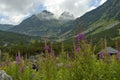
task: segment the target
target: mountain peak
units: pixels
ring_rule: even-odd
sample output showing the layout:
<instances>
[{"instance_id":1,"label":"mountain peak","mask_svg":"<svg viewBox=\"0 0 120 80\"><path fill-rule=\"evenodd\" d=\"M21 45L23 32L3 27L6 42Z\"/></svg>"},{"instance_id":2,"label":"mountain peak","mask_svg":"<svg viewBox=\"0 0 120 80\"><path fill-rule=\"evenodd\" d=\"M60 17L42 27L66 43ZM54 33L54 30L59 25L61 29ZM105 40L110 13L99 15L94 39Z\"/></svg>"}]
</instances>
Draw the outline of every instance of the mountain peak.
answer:
<instances>
[{"instance_id":1,"label":"mountain peak","mask_svg":"<svg viewBox=\"0 0 120 80\"><path fill-rule=\"evenodd\" d=\"M61 20L73 20L74 18L73 14L70 13L66 11L64 11L59 18Z\"/></svg>"},{"instance_id":2,"label":"mountain peak","mask_svg":"<svg viewBox=\"0 0 120 80\"><path fill-rule=\"evenodd\" d=\"M36 18L37 17L41 20L46 20L55 19L54 14L46 10L44 10L38 14L36 14Z\"/></svg>"},{"instance_id":3,"label":"mountain peak","mask_svg":"<svg viewBox=\"0 0 120 80\"><path fill-rule=\"evenodd\" d=\"M54 14L46 10L43 10L42 12L43 14L54 15Z\"/></svg>"}]
</instances>

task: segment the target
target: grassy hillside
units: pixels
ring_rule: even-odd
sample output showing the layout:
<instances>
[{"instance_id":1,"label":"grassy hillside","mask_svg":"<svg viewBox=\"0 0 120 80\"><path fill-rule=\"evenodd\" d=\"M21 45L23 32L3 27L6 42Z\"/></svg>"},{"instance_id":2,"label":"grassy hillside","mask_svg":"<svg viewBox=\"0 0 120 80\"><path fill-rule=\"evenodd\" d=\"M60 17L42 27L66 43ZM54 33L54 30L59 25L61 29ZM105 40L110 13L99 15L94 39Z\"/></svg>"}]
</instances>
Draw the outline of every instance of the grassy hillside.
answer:
<instances>
[{"instance_id":1,"label":"grassy hillside","mask_svg":"<svg viewBox=\"0 0 120 80\"><path fill-rule=\"evenodd\" d=\"M115 41L118 41L120 45L120 23L118 24L113 27L109 29L106 29L95 34L94 33L100 29L98 28L92 31L87 34L88 36L87 35L88 39L92 38L94 42L95 43L100 42L101 38L106 38L108 42L109 44L110 42L109 46L111 43L111 45L115 44Z\"/></svg>"},{"instance_id":2,"label":"grassy hillside","mask_svg":"<svg viewBox=\"0 0 120 80\"><path fill-rule=\"evenodd\" d=\"M13 25L4 24L0 24L0 30L6 31L7 30L14 27Z\"/></svg>"},{"instance_id":3,"label":"grassy hillside","mask_svg":"<svg viewBox=\"0 0 120 80\"><path fill-rule=\"evenodd\" d=\"M0 31L0 45L8 45L22 42L25 43L27 43L31 41L31 40L40 39L36 37L31 37L26 35L14 33L10 32Z\"/></svg>"},{"instance_id":4,"label":"grassy hillside","mask_svg":"<svg viewBox=\"0 0 120 80\"><path fill-rule=\"evenodd\" d=\"M43 37L47 35L47 36L51 38L54 37L59 37L59 35L60 35L71 29L69 26L72 22L72 20L68 21L64 21L56 19L52 19L48 20L44 19L40 19L36 16L35 15L31 16L30 18L28 18L25 20L20 24L16 26L9 30L13 32L25 34L34 36L38 36Z\"/></svg>"}]
</instances>

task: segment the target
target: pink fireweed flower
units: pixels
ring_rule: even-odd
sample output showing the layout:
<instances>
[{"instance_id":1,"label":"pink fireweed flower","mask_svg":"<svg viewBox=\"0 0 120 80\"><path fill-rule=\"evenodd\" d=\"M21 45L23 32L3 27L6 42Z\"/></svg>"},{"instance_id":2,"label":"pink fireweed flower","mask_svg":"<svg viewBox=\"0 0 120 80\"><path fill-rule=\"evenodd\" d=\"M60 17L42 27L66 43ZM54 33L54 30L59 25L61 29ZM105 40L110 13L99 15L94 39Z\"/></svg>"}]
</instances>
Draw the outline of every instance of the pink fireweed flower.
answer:
<instances>
[{"instance_id":1,"label":"pink fireweed flower","mask_svg":"<svg viewBox=\"0 0 120 80\"><path fill-rule=\"evenodd\" d=\"M44 47L45 51L49 51L50 49L51 48L47 45Z\"/></svg>"},{"instance_id":2,"label":"pink fireweed flower","mask_svg":"<svg viewBox=\"0 0 120 80\"><path fill-rule=\"evenodd\" d=\"M120 47L118 50L119 54L120 52Z\"/></svg>"},{"instance_id":3,"label":"pink fireweed flower","mask_svg":"<svg viewBox=\"0 0 120 80\"><path fill-rule=\"evenodd\" d=\"M77 47L76 50L77 54L81 49L80 47Z\"/></svg>"},{"instance_id":4,"label":"pink fireweed flower","mask_svg":"<svg viewBox=\"0 0 120 80\"><path fill-rule=\"evenodd\" d=\"M84 37L84 34L80 33L82 34L78 34L77 38L78 42L79 42L84 39L85 35Z\"/></svg>"},{"instance_id":5,"label":"pink fireweed flower","mask_svg":"<svg viewBox=\"0 0 120 80\"><path fill-rule=\"evenodd\" d=\"M110 55L111 56L109 52L108 51L108 56L110 59Z\"/></svg>"},{"instance_id":6,"label":"pink fireweed flower","mask_svg":"<svg viewBox=\"0 0 120 80\"><path fill-rule=\"evenodd\" d=\"M101 53L100 51L100 56L103 61L105 60L104 55L104 51L102 51Z\"/></svg>"},{"instance_id":7,"label":"pink fireweed flower","mask_svg":"<svg viewBox=\"0 0 120 80\"><path fill-rule=\"evenodd\" d=\"M21 56L19 51L18 54L16 57L16 63L19 64L21 60Z\"/></svg>"}]
</instances>

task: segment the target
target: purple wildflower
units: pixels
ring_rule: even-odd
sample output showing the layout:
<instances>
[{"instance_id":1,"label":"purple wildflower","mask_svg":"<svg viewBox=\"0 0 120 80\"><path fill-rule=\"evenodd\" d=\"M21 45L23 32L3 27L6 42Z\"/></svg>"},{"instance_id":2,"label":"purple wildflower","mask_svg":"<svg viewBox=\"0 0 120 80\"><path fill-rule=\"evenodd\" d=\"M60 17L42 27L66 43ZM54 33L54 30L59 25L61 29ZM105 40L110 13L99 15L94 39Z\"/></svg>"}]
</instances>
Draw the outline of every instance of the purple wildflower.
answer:
<instances>
[{"instance_id":1,"label":"purple wildflower","mask_svg":"<svg viewBox=\"0 0 120 80\"><path fill-rule=\"evenodd\" d=\"M21 60L21 56L19 51L18 54L16 57L16 63L19 64Z\"/></svg>"},{"instance_id":2,"label":"purple wildflower","mask_svg":"<svg viewBox=\"0 0 120 80\"><path fill-rule=\"evenodd\" d=\"M78 52L82 49L79 47L78 47L76 48L76 52Z\"/></svg>"},{"instance_id":3,"label":"purple wildflower","mask_svg":"<svg viewBox=\"0 0 120 80\"><path fill-rule=\"evenodd\" d=\"M104 55L104 51L102 51L101 53L100 51L100 56L103 61L105 60Z\"/></svg>"},{"instance_id":4,"label":"purple wildflower","mask_svg":"<svg viewBox=\"0 0 120 80\"><path fill-rule=\"evenodd\" d=\"M49 51L50 49L51 48L47 45L44 47L45 51Z\"/></svg>"},{"instance_id":5,"label":"purple wildflower","mask_svg":"<svg viewBox=\"0 0 120 80\"><path fill-rule=\"evenodd\" d=\"M118 50L119 54L120 52L120 47Z\"/></svg>"},{"instance_id":6,"label":"purple wildflower","mask_svg":"<svg viewBox=\"0 0 120 80\"><path fill-rule=\"evenodd\" d=\"M78 42L79 42L84 39L84 34L79 34L77 37Z\"/></svg>"},{"instance_id":7,"label":"purple wildflower","mask_svg":"<svg viewBox=\"0 0 120 80\"><path fill-rule=\"evenodd\" d=\"M110 55L111 56L109 52L108 51L108 56L110 59Z\"/></svg>"}]
</instances>

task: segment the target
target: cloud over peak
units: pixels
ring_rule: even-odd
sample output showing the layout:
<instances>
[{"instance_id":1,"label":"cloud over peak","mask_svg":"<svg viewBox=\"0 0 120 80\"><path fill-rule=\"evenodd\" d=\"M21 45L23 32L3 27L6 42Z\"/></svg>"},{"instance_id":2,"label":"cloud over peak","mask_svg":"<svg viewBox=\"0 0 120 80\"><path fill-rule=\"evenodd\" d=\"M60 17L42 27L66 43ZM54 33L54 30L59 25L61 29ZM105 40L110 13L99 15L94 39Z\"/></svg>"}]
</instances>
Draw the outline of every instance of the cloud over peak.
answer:
<instances>
[{"instance_id":1,"label":"cloud over peak","mask_svg":"<svg viewBox=\"0 0 120 80\"><path fill-rule=\"evenodd\" d=\"M59 16L62 12L67 11L71 13L72 15L73 13L75 17L78 17L82 15L88 11L89 11L104 3L107 0L23 0L25 1L21 0L10 0L12 1L4 0L0 0L0 24L19 24L22 20L31 15L36 13L40 12L40 11L45 9L57 15L55 16ZM92 1L99 1L100 2L96 5L94 5L96 3ZM90 6L91 2L93 2L93 5L91 5Z\"/></svg>"}]
</instances>

